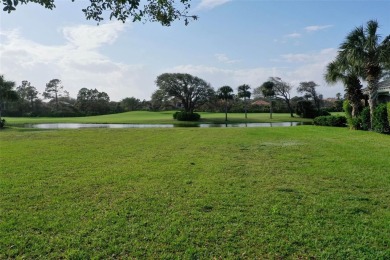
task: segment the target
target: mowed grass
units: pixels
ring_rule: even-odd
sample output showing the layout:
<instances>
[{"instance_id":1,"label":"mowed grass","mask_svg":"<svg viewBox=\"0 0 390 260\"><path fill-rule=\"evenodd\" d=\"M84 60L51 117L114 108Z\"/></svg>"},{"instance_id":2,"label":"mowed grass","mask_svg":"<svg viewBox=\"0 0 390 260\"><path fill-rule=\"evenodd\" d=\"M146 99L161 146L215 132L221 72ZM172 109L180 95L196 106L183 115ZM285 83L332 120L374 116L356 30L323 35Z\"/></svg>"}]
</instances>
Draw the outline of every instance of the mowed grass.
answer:
<instances>
[{"instance_id":1,"label":"mowed grass","mask_svg":"<svg viewBox=\"0 0 390 260\"><path fill-rule=\"evenodd\" d=\"M225 113L214 113L200 112L201 116L201 120L198 122L180 122L173 119L173 115L174 111L153 112L145 111L132 111L134 112L129 112L114 114L97 116L81 117L58 117L54 118L48 117L20 117L13 118L7 117L5 118L8 125L19 125L29 123L29 124L40 123L123 123L146 124L186 124L209 123L225 123ZM254 122L252 123L271 122L311 122L311 119L304 119L297 117L291 118L289 114L283 113L273 114L273 119L270 119L269 113L248 113L248 119L245 119L245 115L242 113L233 113L228 115L228 119L229 123Z\"/></svg>"},{"instance_id":2,"label":"mowed grass","mask_svg":"<svg viewBox=\"0 0 390 260\"><path fill-rule=\"evenodd\" d=\"M92 258L105 259L147 258L152 259L286 259L326 258L335 259L390 259L390 137L370 132L352 131L342 128L300 126L285 128L229 128L119 129L97 129L38 131L21 131L9 129L1 132L0 213L0 258L55 259L63 258L76 259Z\"/></svg>"}]
</instances>

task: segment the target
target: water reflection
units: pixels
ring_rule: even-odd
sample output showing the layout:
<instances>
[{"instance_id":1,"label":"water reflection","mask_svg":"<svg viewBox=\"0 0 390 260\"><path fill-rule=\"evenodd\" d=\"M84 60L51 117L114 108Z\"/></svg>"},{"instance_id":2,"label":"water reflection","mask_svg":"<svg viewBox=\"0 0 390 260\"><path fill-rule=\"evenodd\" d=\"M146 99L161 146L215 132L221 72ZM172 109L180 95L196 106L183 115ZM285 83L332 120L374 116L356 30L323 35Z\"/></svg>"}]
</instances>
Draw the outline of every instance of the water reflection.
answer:
<instances>
[{"instance_id":1,"label":"water reflection","mask_svg":"<svg viewBox=\"0 0 390 260\"><path fill-rule=\"evenodd\" d=\"M289 127L303 125L310 125L313 123L307 122L276 122L274 123L250 123L228 124L94 124L72 123L61 123L39 124L25 124L24 127L28 128L51 129L69 129L92 128L162 128L185 127L194 127L209 128L218 127L222 128L231 127Z\"/></svg>"}]
</instances>

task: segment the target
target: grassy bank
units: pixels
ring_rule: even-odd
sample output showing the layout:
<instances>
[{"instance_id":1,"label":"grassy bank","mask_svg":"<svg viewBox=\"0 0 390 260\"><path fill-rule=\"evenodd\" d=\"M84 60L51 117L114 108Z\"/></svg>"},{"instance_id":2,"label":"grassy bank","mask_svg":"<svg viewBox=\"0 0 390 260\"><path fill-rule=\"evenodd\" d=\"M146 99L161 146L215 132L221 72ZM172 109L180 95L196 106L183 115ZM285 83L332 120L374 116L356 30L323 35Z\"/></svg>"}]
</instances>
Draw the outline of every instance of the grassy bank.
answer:
<instances>
[{"instance_id":1,"label":"grassy bank","mask_svg":"<svg viewBox=\"0 0 390 260\"><path fill-rule=\"evenodd\" d=\"M124 123L147 124L188 124L188 122L178 122L172 118L174 111L155 112L143 111L136 111L132 112L128 112L116 114L98 116L80 117L74 117L52 118L48 117L44 118L43 117L31 118L22 117L18 118L5 118L9 125L20 125L28 123L32 124L37 123ZM312 120L308 119L304 119L297 117L291 118L289 114L273 114L273 119L269 119L269 113L258 113L248 114L248 119L245 119L245 115L240 113L228 114L229 123L243 123L279 122L287 122L291 121L296 122L311 122ZM225 114L221 113L211 113L201 112L201 119L200 123L224 123Z\"/></svg>"},{"instance_id":2,"label":"grassy bank","mask_svg":"<svg viewBox=\"0 0 390 260\"><path fill-rule=\"evenodd\" d=\"M205 259L216 258L285 258L390 259L390 149L390 136L337 128L303 126L289 128L133 129L97 129L38 131L19 131L10 129L0 132L1 143L0 202L0 258L103 258L176 258L180 259L197 258Z\"/></svg>"}]
</instances>

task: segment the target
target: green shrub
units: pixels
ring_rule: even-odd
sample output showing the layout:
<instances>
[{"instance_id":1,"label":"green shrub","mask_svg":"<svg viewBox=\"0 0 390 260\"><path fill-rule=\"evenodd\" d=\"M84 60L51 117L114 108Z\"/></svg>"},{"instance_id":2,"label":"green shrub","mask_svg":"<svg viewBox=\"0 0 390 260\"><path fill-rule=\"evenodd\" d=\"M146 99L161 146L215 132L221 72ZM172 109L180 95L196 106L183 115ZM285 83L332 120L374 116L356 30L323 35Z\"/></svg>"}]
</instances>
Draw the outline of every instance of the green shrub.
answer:
<instances>
[{"instance_id":1,"label":"green shrub","mask_svg":"<svg viewBox=\"0 0 390 260\"><path fill-rule=\"evenodd\" d=\"M357 129L365 130L367 130L366 131L370 129L371 122L370 115L370 111L369 107L365 107L361 112L360 116L359 117L360 122L360 127Z\"/></svg>"},{"instance_id":2,"label":"green shrub","mask_svg":"<svg viewBox=\"0 0 390 260\"><path fill-rule=\"evenodd\" d=\"M314 107L312 103L312 102L304 100L302 101L298 101L296 107L296 114L303 118L314 118L317 116L317 112Z\"/></svg>"},{"instance_id":3,"label":"green shrub","mask_svg":"<svg viewBox=\"0 0 390 260\"><path fill-rule=\"evenodd\" d=\"M327 110L322 109L324 110L321 110L319 111L317 116L331 116L331 112L330 114Z\"/></svg>"},{"instance_id":4,"label":"green shrub","mask_svg":"<svg viewBox=\"0 0 390 260\"><path fill-rule=\"evenodd\" d=\"M181 112L178 111L173 114L173 119L177 119L178 112L179 113Z\"/></svg>"},{"instance_id":5,"label":"green shrub","mask_svg":"<svg viewBox=\"0 0 390 260\"><path fill-rule=\"evenodd\" d=\"M196 113L192 113L183 111L181 112L177 112L174 114L174 118L177 117L175 118L179 121L198 121L200 118L200 114Z\"/></svg>"},{"instance_id":6,"label":"green shrub","mask_svg":"<svg viewBox=\"0 0 390 260\"><path fill-rule=\"evenodd\" d=\"M360 130L361 128L361 126L362 122L361 117L357 117L353 118L348 119L350 120L347 119L348 124L350 128L351 129Z\"/></svg>"},{"instance_id":7,"label":"green shrub","mask_svg":"<svg viewBox=\"0 0 390 260\"><path fill-rule=\"evenodd\" d=\"M389 131L389 124L388 117L387 108L386 104L379 104L374 111L373 117L373 121L372 130L376 132L383 133L388 133Z\"/></svg>"},{"instance_id":8,"label":"green shrub","mask_svg":"<svg viewBox=\"0 0 390 260\"><path fill-rule=\"evenodd\" d=\"M352 107L349 102L348 100L344 100L343 105L343 110L345 113L346 119L347 117L347 122L350 128L353 129L359 129L358 127L359 123L357 119L353 119L352 116Z\"/></svg>"},{"instance_id":9,"label":"green shrub","mask_svg":"<svg viewBox=\"0 0 390 260\"><path fill-rule=\"evenodd\" d=\"M1 119L0 122L0 128L3 128L5 125L5 121L6 123L5 119Z\"/></svg>"},{"instance_id":10,"label":"green shrub","mask_svg":"<svg viewBox=\"0 0 390 260\"><path fill-rule=\"evenodd\" d=\"M325 126L340 127L344 127L346 124L347 120L345 116L320 116L315 118L314 119L314 125Z\"/></svg>"},{"instance_id":11,"label":"green shrub","mask_svg":"<svg viewBox=\"0 0 390 260\"><path fill-rule=\"evenodd\" d=\"M387 104L387 108L388 120L390 126L390 102L388 103Z\"/></svg>"}]
</instances>

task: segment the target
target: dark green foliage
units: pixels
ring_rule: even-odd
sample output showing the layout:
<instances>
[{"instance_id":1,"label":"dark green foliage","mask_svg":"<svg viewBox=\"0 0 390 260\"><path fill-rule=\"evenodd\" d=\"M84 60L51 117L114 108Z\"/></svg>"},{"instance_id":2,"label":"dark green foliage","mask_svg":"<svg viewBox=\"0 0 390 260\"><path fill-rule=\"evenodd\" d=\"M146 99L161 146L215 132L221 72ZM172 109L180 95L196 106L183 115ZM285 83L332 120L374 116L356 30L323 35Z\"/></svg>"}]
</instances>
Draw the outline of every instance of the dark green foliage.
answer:
<instances>
[{"instance_id":1,"label":"dark green foliage","mask_svg":"<svg viewBox=\"0 0 390 260\"><path fill-rule=\"evenodd\" d=\"M124 111L133 111L140 110L142 106L142 102L138 99L134 97L129 97L122 99L120 102L121 106L123 107Z\"/></svg>"},{"instance_id":2,"label":"dark green foliage","mask_svg":"<svg viewBox=\"0 0 390 260\"><path fill-rule=\"evenodd\" d=\"M320 109L321 98L319 93L317 93L316 89L319 85L312 81L308 81L310 82L301 82L298 88L297 89L298 93L303 93L307 100L308 99L312 99L314 103L314 105L317 111L321 110Z\"/></svg>"},{"instance_id":3,"label":"dark green foliage","mask_svg":"<svg viewBox=\"0 0 390 260\"><path fill-rule=\"evenodd\" d=\"M388 104L387 102L387 107L388 121L390 125L390 102Z\"/></svg>"},{"instance_id":4,"label":"dark green foliage","mask_svg":"<svg viewBox=\"0 0 390 260\"><path fill-rule=\"evenodd\" d=\"M6 120L4 119L0 119L0 129L4 127L5 125Z\"/></svg>"},{"instance_id":5,"label":"dark green foliage","mask_svg":"<svg viewBox=\"0 0 390 260\"><path fill-rule=\"evenodd\" d=\"M266 81L268 82L264 82L260 88L262 93L264 97L271 97L275 96L275 92L274 87L275 83L271 81Z\"/></svg>"},{"instance_id":6,"label":"dark green foliage","mask_svg":"<svg viewBox=\"0 0 390 260\"><path fill-rule=\"evenodd\" d=\"M223 100L225 104L225 121L227 121L228 105L228 100L232 100L234 97L233 93L233 89L229 86L223 86L218 89L217 94L218 99Z\"/></svg>"},{"instance_id":7,"label":"dark green foliage","mask_svg":"<svg viewBox=\"0 0 390 260\"><path fill-rule=\"evenodd\" d=\"M5 79L3 75L0 75L0 124L1 129L4 125L4 122L2 120L2 113L4 109L6 100L7 101L17 101L19 98L18 93L14 90L15 84L15 82L6 80Z\"/></svg>"},{"instance_id":8,"label":"dark green foliage","mask_svg":"<svg viewBox=\"0 0 390 260\"><path fill-rule=\"evenodd\" d=\"M381 35L378 34L379 25L376 20L370 20L365 27L361 26L357 27L347 35L346 39L340 46L337 58L343 64L348 64L356 74L354 75L360 77L367 82L368 103L370 107L371 119L371 125L373 125L374 115L377 105L378 83L384 72L387 71L390 65L390 35L385 36L381 42ZM355 79L356 83L358 81L356 77ZM356 113L352 115L356 116Z\"/></svg>"},{"instance_id":9,"label":"dark green foliage","mask_svg":"<svg viewBox=\"0 0 390 260\"><path fill-rule=\"evenodd\" d=\"M350 129L359 130L363 128L361 128L362 126L362 121L361 117L354 117L356 118L351 118L347 120L348 124L350 128Z\"/></svg>"},{"instance_id":10,"label":"dark green foliage","mask_svg":"<svg viewBox=\"0 0 390 260\"><path fill-rule=\"evenodd\" d=\"M304 100L302 101L298 101L296 107L296 114L304 118L314 118L317 116L317 112L312 103L312 102Z\"/></svg>"},{"instance_id":11,"label":"dark green foliage","mask_svg":"<svg viewBox=\"0 0 390 260\"><path fill-rule=\"evenodd\" d=\"M95 115L108 114L110 111L110 99L107 93L103 92L100 92L96 89L91 89L83 88L79 90L77 97L77 101L75 105L76 108L84 115Z\"/></svg>"},{"instance_id":12,"label":"dark green foliage","mask_svg":"<svg viewBox=\"0 0 390 260\"><path fill-rule=\"evenodd\" d=\"M330 116L331 114L326 110L323 109L318 112L318 116Z\"/></svg>"},{"instance_id":13,"label":"dark green foliage","mask_svg":"<svg viewBox=\"0 0 390 260\"><path fill-rule=\"evenodd\" d=\"M177 73L164 73L157 77L156 83L160 91L154 94L158 94L160 100L165 99L177 99L182 105L183 109L187 112L192 113L194 109L208 102L211 98L215 96L215 92L209 83L197 77L193 76L189 74Z\"/></svg>"},{"instance_id":14,"label":"dark green foliage","mask_svg":"<svg viewBox=\"0 0 390 260\"><path fill-rule=\"evenodd\" d=\"M196 113L193 113L182 111L181 112L177 112L173 114L173 118L178 120L179 121L199 121L200 119L200 114Z\"/></svg>"},{"instance_id":15,"label":"dark green foliage","mask_svg":"<svg viewBox=\"0 0 390 260\"><path fill-rule=\"evenodd\" d=\"M373 118L372 123L373 121L372 129L373 131L381 133L388 133L389 131L389 124L388 117L387 108L386 104L381 104L377 106L373 114Z\"/></svg>"},{"instance_id":16,"label":"dark green foliage","mask_svg":"<svg viewBox=\"0 0 390 260\"><path fill-rule=\"evenodd\" d=\"M177 119L177 115L182 112L178 111L173 114L173 119Z\"/></svg>"},{"instance_id":17,"label":"dark green foliage","mask_svg":"<svg viewBox=\"0 0 390 260\"><path fill-rule=\"evenodd\" d=\"M347 120L345 116L321 116L314 118L314 123L315 125L324 126L341 127L345 127L346 125Z\"/></svg>"},{"instance_id":18,"label":"dark green foliage","mask_svg":"<svg viewBox=\"0 0 390 260\"><path fill-rule=\"evenodd\" d=\"M355 118L354 120L352 117L352 106L350 104L349 100L344 100L343 105L343 109L345 113L346 119L347 117L347 122L351 129L358 129L359 122L357 121L360 121Z\"/></svg>"},{"instance_id":19,"label":"dark green foliage","mask_svg":"<svg viewBox=\"0 0 390 260\"><path fill-rule=\"evenodd\" d=\"M358 119L360 126L359 128L356 129L366 130L366 131L370 129L371 121L370 113L370 109L369 107L365 107L361 112L359 117Z\"/></svg>"},{"instance_id":20,"label":"dark green foliage","mask_svg":"<svg viewBox=\"0 0 390 260\"><path fill-rule=\"evenodd\" d=\"M351 118L352 116L352 108L348 100L344 100L343 105L343 109L347 118Z\"/></svg>"}]
</instances>

